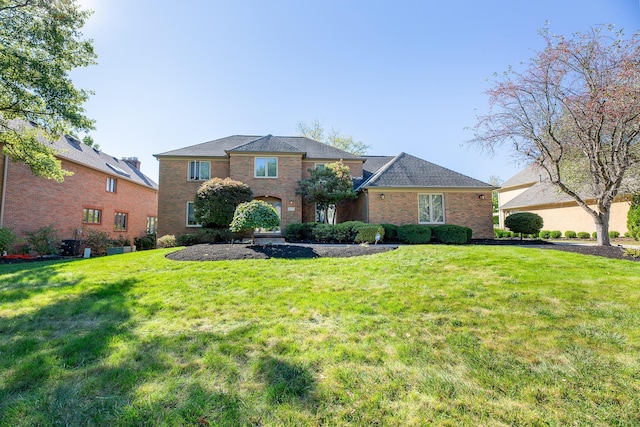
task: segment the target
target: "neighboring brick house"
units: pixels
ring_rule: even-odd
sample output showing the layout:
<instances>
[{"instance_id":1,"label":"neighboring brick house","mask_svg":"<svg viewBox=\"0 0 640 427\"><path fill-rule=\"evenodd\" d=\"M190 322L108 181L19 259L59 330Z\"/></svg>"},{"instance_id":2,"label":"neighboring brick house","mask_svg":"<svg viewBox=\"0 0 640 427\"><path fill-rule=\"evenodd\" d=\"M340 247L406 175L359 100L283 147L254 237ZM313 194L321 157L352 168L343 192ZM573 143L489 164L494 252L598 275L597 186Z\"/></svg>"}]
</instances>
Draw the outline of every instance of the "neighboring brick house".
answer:
<instances>
[{"instance_id":1,"label":"neighboring brick house","mask_svg":"<svg viewBox=\"0 0 640 427\"><path fill-rule=\"evenodd\" d=\"M573 198L562 192L550 182L544 170L533 165L524 169L503 183L502 187L498 189L499 219L500 228L504 228L504 220L510 214L520 212L530 212L538 214L543 218L545 230L560 230L564 235L564 231L587 232L592 233L596 231L594 220ZM623 235L627 230L627 215L630 205L629 201L624 197L617 197L611 207L609 225L609 230L619 232ZM595 209L595 204L592 200L586 199L591 207Z\"/></svg>"},{"instance_id":2,"label":"neighboring brick house","mask_svg":"<svg viewBox=\"0 0 640 427\"><path fill-rule=\"evenodd\" d=\"M491 191L495 188L490 185L404 153L394 157L374 156L358 156L305 137L257 136L236 135L154 155L159 161L158 235L193 233L198 226L193 215L193 203L197 189L205 181L213 177L230 178L246 183L254 193L254 197L271 203L281 216L281 229L292 223L318 221L322 212L296 194L299 180L309 176L308 169L341 160L350 169L358 195L358 200L341 202L338 207L336 222L359 220L372 223L415 224L454 224L472 227L475 238L493 238Z\"/></svg>"},{"instance_id":3,"label":"neighboring brick house","mask_svg":"<svg viewBox=\"0 0 640 427\"><path fill-rule=\"evenodd\" d=\"M53 226L61 239L79 239L90 230L106 231L114 238L122 236L131 240L155 229L157 222L157 184L139 171L140 163L136 158L119 159L94 149L69 136L65 136L52 143L63 168L72 172L73 176L67 176L63 183L35 176L25 164L13 162L0 153L0 227L8 228L23 238L25 233L42 227Z\"/></svg>"}]
</instances>

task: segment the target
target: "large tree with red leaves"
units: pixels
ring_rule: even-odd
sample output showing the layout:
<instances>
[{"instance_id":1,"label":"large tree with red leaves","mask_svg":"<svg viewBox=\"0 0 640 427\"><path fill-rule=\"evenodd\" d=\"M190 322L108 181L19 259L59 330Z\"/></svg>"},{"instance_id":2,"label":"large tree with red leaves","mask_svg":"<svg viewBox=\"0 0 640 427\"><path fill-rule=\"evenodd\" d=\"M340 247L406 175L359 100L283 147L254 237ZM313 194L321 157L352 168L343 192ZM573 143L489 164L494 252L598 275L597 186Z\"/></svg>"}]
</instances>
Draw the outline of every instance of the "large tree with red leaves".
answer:
<instances>
[{"instance_id":1,"label":"large tree with red leaves","mask_svg":"<svg viewBox=\"0 0 640 427\"><path fill-rule=\"evenodd\" d=\"M598 26L585 33L577 33L570 38L542 33L547 46L529 61L524 71L520 72L510 69L495 81L489 91L490 109L487 115L479 117L475 130L475 137L471 142L491 151L498 146L508 145L520 162L537 165L558 190L572 197L594 220L599 245L610 245L608 233L611 206L615 198L637 187L637 178L640 167L640 32L629 38L609 27Z\"/></svg>"}]
</instances>

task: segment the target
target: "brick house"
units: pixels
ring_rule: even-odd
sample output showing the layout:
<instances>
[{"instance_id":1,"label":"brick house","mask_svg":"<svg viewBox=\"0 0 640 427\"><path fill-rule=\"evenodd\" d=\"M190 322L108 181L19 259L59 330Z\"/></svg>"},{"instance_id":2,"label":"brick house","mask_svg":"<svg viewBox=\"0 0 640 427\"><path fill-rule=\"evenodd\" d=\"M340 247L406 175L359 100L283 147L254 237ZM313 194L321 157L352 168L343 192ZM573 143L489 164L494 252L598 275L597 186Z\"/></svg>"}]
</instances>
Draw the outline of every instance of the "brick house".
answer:
<instances>
[{"instance_id":1,"label":"brick house","mask_svg":"<svg viewBox=\"0 0 640 427\"><path fill-rule=\"evenodd\" d=\"M357 220L373 223L414 224L421 223L434 225L447 223L467 226L473 229L475 238L493 238L491 191L495 188L490 185L404 153L395 156L358 156L305 137L257 136L235 135L154 155L159 160L158 235L193 233L198 226L193 215L193 203L197 189L205 181L213 177L228 177L246 183L254 193L254 197L272 204L281 217L281 229L292 223L319 221L323 211L296 194L299 180L309 176L308 169L341 160L350 170L358 196L357 200L341 202L335 211L329 211L330 215L337 215L336 221Z\"/></svg>"},{"instance_id":2,"label":"brick house","mask_svg":"<svg viewBox=\"0 0 640 427\"><path fill-rule=\"evenodd\" d=\"M524 169L503 183L502 187L497 190L499 203L499 226L504 229L504 220L510 214L520 212L530 212L538 214L543 218L545 230L558 230L563 233L568 230L578 232L582 231L592 233L596 231L593 218L572 198L555 187L546 176L546 171L538 169L534 164ZM615 199L611 206L609 225L609 230L619 232L623 235L627 230L627 214L630 206L629 197L622 196ZM595 209L595 202L587 200L591 207Z\"/></svg>"},{"instance_id":3,"label":"brick house","mask_svg":"<svg viewBox=\"0 0 640 427\"><path fill-rule=\"evenodd\" d=\"M0 146L0 227L10 228L16 235L24 237L25 233L42 227L53 226L61 239L78 239L89 230L108 232L113 238L122 236L130 239L144 235L150 228L153 232L157 223L157 184L140 171L140 162L135 158L119 159L94 149L69 136L65 136L52 143L63 168L72 172L73 176L67 176L63 183L35 176L26 165L10 161L8 157L1 154L2 143Z\"/></svg>"}]
</instances>

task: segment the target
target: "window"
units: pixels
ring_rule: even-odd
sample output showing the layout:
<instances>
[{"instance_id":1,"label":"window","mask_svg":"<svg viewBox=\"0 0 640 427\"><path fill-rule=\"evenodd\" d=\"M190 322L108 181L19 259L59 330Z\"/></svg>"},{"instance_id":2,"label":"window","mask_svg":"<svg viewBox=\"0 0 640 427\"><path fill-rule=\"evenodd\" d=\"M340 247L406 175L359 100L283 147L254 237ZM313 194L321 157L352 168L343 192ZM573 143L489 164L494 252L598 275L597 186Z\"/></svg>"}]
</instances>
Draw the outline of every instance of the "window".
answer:
<instances>
[{"instance_id":1,"label":"window","mask_svg":"<svg viewBox=\"0 0 640 427\"><path fill-rule=\"evenodd\" d=\"M194 207L194 202L187 202L187 221L186 223L187 227L200 227L201 225L196 221Z\"/></svg>"},{"instance_id":2,"label":"window","mask_svg":"<svg viewBox=\"0 0 640 427\"><path fill-rule=\"evenodd\" d=\"M314 166L314 168L319 170L323 170L325 169L325 165L327 165L324 163L315 163Z\"/></svg>"},{"instance_id":3,"label":"window","mask_svg":"<svg viewBox=\"0 0 640 427\"><path fill-rule=\"evenodd\" d=\"M148 216L147 219L147 234L155 234L157 229L157 217Z\"/></svg>"},{"instance_id":4,"label":"window","mask_svg":"<svg viewBox=\"0 0 640 427\"><path fill-rule=\"evenodd\" d=\"M210 161L190 161L188 169L188 180L210 180Z\"/></svg>"},{"instance_id":5,"label":"window","mask_svg":"<svg viewBox=\"0 0 640 427\"><path fill-rule=\"evenodd\" d=\"M107 177L106 186L106 191L108 192L115 193L116 191L116 180L115 178Z\"/></svg>"},{"instance_id":6,"label":"window","mask_svg":"<svg viewBox=\"0 0 640 427\"><path fill-rule=\"evenodd\" d=\"M101 222L101 211L100 209L88 208L83 208L83 223L92 224L100 224Z\"/></svg>"},{"instance_id":7,"label":"window","mask_svg":"<svg viewBox=\"0 0 640 427\"><path fill-rule=\"evenodd\" d=\"M126 231L127 229L127 213L117 212L115 213L114 222L114 231Z\"/></svg>"},{"instance_id":8,"label":"window","mask_svg":"<svg viewBox=\"0 0 640 427\"><path fill-rule=\"evenodd\" d=\"M278 174L278 165L277 158L261 158L257 157L259 158L255 158L255 177L272 178L277 178Z\"/></svg>"},{"instance_id":9,"label":"window","mask_svg":"<svg viewBox=\"0 0 640 427\"><path fill-rule=\"evenodd\" d=\"M321 204L316 204L315 207L316 207L315 216L315 221L321 223L325 223L325 213ZM330 204L327 213L327 219L326 223L331 224L335 224L335 215L336 209L335 204Z\"/></svg>"},{"instance_id":10,"label":"window","mask_svg":"<svg viewBox=\"0 0 640 427\"><path fill-rule=\"evenodd\" d=\"M419 223L435 223L444 224L444 198L443 194L418 194Z\"/></svg>"}]
</instances>

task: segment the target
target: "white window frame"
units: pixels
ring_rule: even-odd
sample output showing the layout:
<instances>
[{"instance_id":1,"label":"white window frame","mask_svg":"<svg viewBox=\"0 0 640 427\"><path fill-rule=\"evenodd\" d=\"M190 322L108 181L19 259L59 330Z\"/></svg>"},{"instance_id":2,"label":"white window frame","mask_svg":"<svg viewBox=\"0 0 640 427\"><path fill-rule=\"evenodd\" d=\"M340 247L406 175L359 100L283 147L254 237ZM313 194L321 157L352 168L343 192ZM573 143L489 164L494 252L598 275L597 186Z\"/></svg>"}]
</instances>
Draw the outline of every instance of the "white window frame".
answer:
<instances>
[{"instance_id":1,"label":"white window frame","mask_svg":"<svg viewBox=\"0 0 640 427\"><path fill-rule=\"evenodd\" d=\"M422 193L418 195L418 224L446 224L446 219L445 215L446 211L445 206L445 198L444 193ZM433 210L434 202L433 203L434 197L441 197L442 203L442 221L435 221L434 218L434 208ZM421 197L428 197L429 209L429 221L422 221L420 209L421 203L420 201Z\"/></svg>"},{"instance_id":2,"label":"white window frame","mask_svg":"<svg viewBox=\"0 0 640 427\"><path fill-rule=\"evenodd\" d=\"M111 177L107 177L106 186L106 191L112 193L116 193L117 187L117 181L116 179Z\"/></svg>"},{"instance_id":3,"label":"white window frame","mask_svg":"<svg viewBox=\"0 0 640 427\"><path fill-rule=\"evenodd\" d=\"M194 160L188 162L187 175L187 179L190 181L205 181L211 178L211 161ZM204 164L208 165L208 176L203 178L202 174L202 165Z\"/></svg>"},{"instance_id":4,"label":"white window frame","mask_svg":"<svg viewBox=\"0 0 640 427\"><path fill-rule=\"evenodd\" d=\"M256 157L254 160L254 178L269 179L278 178L278 157ZM258 161L260 160L264 161L264 168L265 174L264 176L258 175ZM275 160L275 175L269 175L269 169L268 165L270 160Z\"/></svg>"},{"instance_id":5,"label":"white window frame","mask_svg":"<svg viewBox=\"0 0 640 427\"><path fill-rule=\"evenodd\" d=\"M186 219L185 217L186 223L186 227L202 227L202 225L195 222L195 217L193 223L190 223L189 218L189 213L190 207L191 205L193 210L194 208L194 202L187 202L186 205Z\"/></svg>"}]
</instances>

